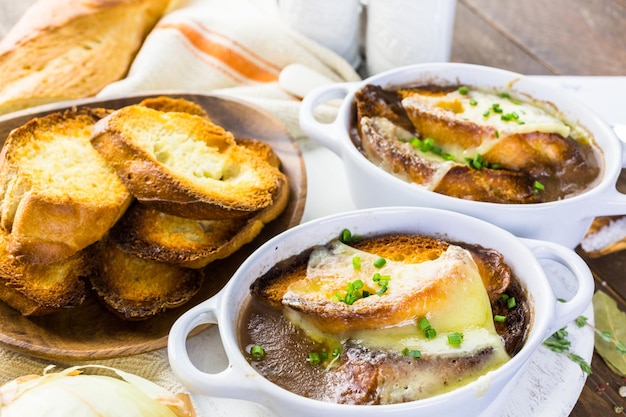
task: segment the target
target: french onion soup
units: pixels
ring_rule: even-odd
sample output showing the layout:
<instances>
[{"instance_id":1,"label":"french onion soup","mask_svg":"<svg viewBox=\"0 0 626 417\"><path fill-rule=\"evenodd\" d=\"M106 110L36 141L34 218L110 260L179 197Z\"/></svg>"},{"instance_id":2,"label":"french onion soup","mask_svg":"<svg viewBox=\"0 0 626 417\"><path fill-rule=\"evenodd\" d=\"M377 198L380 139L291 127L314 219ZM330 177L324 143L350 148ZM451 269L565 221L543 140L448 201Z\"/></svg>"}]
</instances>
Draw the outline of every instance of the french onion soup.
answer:
<instances>
[{"instance_id":1,"label":"french onion soup","mask_svg":"<svg viewBox=\"0 0 626 417\"><path fill-rule=\"evenodd\" d=\"M552 106L516 97L511 93L491 91L465 86L444 87L431 85L393 89L368 84L355 94L354 115L351 138L360 151L373 163L390 173L404 180L441 194L464 199L497 203L538 203L558 200L579 194L591 188L600 181L602 172L601 152L589 133L581 127L564 120Z\"/></svg>"},{"instance_id":2,"label":"french onion soup","mask_svg":"<svg viewBox=\"0 0 626 417\"><path fill-rule=\"evenodd\" d=\"M251 300L240 321L240 348L257 371L272 382L299 395L327 402L368 405L402 403L435 396L468 384L505 363L522 348L531 322L531 312L524 288L498 251L475 245L447 241L423 235L398 234L359 238L344 230L340 237L275 265L251 285Z\"/></svg>"}]
</instances>

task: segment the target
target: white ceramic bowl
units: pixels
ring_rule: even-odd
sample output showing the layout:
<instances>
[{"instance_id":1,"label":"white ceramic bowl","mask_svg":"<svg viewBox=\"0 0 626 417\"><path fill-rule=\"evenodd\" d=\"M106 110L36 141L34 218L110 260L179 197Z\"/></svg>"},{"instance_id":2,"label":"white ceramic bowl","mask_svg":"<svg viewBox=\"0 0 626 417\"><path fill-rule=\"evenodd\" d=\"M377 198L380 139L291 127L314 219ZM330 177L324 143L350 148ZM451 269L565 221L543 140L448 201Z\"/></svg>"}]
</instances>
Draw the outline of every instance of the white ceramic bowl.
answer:
<instances>
[{"instance_id":1,"label":"white ceramic bowl","mask_svg":"<svg viewBox=\"0 0 626 417\"><path fill-rule=\"evenodd\" d=\"M518 236L552 241L573 248L581 241L595 216L626 214L626 196L616 191L616 183L621 170L626 164L626 152L622 143L607 124L589 108L566 92L514 72L476 65L451 63L435 63L402 67L379 74L359 82L334 84L317 88L305 96L300 113L301 128L308 136L331 150L343 160L348 182L356 208L401 205L433 207L457 211L487 220L514 233ZM540 101L552 103L562 112L567 121L581 125L591 133L604 153L604 172L600 183L586 192L563 200L536 204L500 204L465 200L436 193L402 180L371 163L354 145L349 136L349 129L353 114L353 100L355 92L367 84L391 87L414 85L421 82L448 85L465 85L498 88L502 90L518 92ZM343 99L336 121L329 124L319 123L314 116L315 107L332 99Z\"/></svg>"},{"instance_id":2,"label":"white ceramic bowl","mask_svg":"<svg viewBox=\"0 0 626 417\"><path fill-rule=\"evenodd\" d=\"M278 416L318 417L323 416L362 417L386 415L397 417L412 416L429 417L449 415L478 416L485 417L493 415L507 398L506 392L514 387L522 370L543 340L581 314L590 303L594 287L592 276L587 266L575 252L555 243L519 238L499 227L475 218L458 213L438 209L409 207L391 207L353 211L322 218L302 224L286 231L264 244L243 263L223 290L213 297L185 313L173 324L168 341L168 353L173 372L187 388L194 392L210 396L244 399L263 404ZM238 342L238 326L242 310L250 298L250 285L279 261L298 254L316 244L323 244L338 236L345 227L355 234L364 236L395 232L418 233L464 242L477 244L500 251L526 289L532 312L532 324L525 344L518 354L498 369L459 389L427 399L399 404L374 406L335 404L306 398L292 393L272 383L259 374L247 361ZM207 323L217 323L229 364L224 371L214 374L201 371L190 361L185 342L192 329ZM558 302L538 259L556 260L570 270L577 284L577 292L566 302Z\"/></svg>"}]
</instances>

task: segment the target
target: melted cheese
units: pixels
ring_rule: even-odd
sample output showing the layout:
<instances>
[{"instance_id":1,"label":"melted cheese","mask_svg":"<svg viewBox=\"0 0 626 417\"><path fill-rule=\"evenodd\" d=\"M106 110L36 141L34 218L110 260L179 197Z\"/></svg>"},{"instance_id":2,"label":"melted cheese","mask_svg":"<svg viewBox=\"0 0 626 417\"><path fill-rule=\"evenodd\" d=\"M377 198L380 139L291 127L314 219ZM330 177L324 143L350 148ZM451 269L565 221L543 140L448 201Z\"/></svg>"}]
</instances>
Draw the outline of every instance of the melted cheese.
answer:
<instances>
[{"instance_id":1,"label":"melted cheese","mask_svg":"<svg viewBox=\"0 0 626 417\"><path fill-rule=\"evenodd\" d=\"M343 340L349 338L370 347L400 351L405 348L421 350L423 354L443 356L450 355L468 355L487 348L495 350L499 362L507 357L502 341L494 327L490 302L477 267L470 253L461 247L452 245L437 259L416 264L388 261L381 269L374 266L377 255L357 250L338 241L334 241L327 246L315 249L310 256L306 276L289 287L283 298L287 318L316 341ZM345 293L347 284L361 279L366 290L374 295L358 299L351 305L337 299L336 295ZM428 341L415 322L423 317L427 317L439 336ZM371 278L377 273L389 277L387 291L380 295L375 294L381 287ZM450 332L461 332L464 336L462 345L454 348L448 344L446 335ZM356 269L352 261L356 257L360 257L360 267Z\"/></svg>"},{"instance_id":2,"label":"melted cheese","mask_svg":"<svg viewBox=\"0 0 626 417\"><path fill-rule=\"evenodd\" d=\"M417 95L405 98L402 103L406 107L413 106L438 115L465 121L469 121L479 126L486 126L495 128L501 136L534 132L555 133L565 138L570 135L570 127L562 121L541 108L530 103L503 98L495 94L471 89L464 95L455 90L445 95ZM501 115L514 115L518 116L507 121L502 119ZM500 111L496 113L493 109L494 104L498 106Z\"/></svg>"}]
</instances>

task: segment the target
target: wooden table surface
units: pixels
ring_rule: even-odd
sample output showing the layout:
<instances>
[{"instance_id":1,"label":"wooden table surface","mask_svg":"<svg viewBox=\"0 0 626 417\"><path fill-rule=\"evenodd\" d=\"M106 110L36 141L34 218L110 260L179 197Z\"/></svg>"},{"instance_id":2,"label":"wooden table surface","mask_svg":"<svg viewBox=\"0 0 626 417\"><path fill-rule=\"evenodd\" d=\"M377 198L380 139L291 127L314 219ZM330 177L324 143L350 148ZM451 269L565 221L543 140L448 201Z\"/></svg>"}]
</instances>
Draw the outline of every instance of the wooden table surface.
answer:
<instances>
[{"instance_id":1,"label":"wooden table surface","mask_svg":"<svg viewBox=\"0 0 626 417\"><path fill-rule=\"evenodd\" d=\"M458 0L451 61L473 63L498 67L532 75L577 75L598 76L615 75L626 76L626 0L527 0L523 2L508 0ZM620 397L617 391L620 386L626 385L626 380L611 372L598 355L594 355L592 363L593 374L589 377L577 404L571 413L571 417L608 416L626 415L626 411L620 411L619 407L626 407L626 399ZM598 286L615 298L622 310L626 311L626 251L595 259L586 259L594 274ZM0 37L4 35L7 31L33 0L0 0ZM620 182L621 191L626 193L626 174Z\"/></svg>"}]
</instances>

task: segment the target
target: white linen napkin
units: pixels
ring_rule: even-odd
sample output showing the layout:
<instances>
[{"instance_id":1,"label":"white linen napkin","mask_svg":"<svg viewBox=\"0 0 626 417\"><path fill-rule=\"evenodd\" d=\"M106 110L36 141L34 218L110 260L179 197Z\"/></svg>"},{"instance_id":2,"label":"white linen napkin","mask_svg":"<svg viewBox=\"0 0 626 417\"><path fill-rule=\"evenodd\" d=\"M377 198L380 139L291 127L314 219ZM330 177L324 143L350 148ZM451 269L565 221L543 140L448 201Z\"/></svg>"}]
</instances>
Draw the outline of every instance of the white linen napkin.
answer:
<instances>
[{"instance_id":1,"label":"white linen napkin","mask_svg":"<svg viewBox=\"0 0 626 417\"><path fill-rule=\"evenodd\" d=\"M300 64L335 82L360 80L359 76L349 63L341 56L295 31L282 22L278 14L276 0L184 0L161 20L147 38L132 65L126 78L110 85L99 93L100 97L122 96L130 93L160 90L217 94L243 100L269 111L281 121L293 137L298 139L303 136L298 123L299 99L280 87L279 80L281 70L292 64ZM325 117L334 117L333 109L329 108Z\"/></svg>"}]
</instances>

